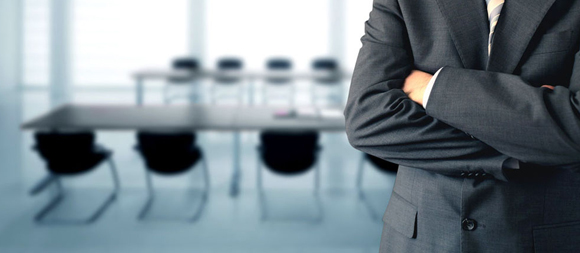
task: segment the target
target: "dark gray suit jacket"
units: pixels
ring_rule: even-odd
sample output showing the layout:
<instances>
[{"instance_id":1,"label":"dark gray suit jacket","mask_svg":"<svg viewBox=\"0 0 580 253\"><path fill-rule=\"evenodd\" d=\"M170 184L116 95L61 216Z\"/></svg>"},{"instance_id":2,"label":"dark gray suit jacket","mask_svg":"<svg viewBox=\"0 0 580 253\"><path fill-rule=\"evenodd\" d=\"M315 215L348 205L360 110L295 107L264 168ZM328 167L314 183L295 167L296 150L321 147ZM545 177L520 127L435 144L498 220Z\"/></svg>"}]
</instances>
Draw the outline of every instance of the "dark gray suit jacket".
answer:
<instances>
[{"instance_id":1,"label":"dark gray suit jacket","mask_svg":"<svg viewBox=\"0 0 580 253\"><path fill-rule=\"evenodd\" d=\"M357 149L400 165L393 194L384 217L385 224L381 245L382 252L580 252L580 0L506 0L496 31L491 56L486 55L489 26L484 0L375 0L357 63L345 112L349 141ZM401 89L405 79L414 68L433 73L444 66L434 86L426 109L410 100ZM502 165L508 157L522 161L518 170L504 169ZM557 85L554 91L539 86Z\"/></svg>"}]
</instances>

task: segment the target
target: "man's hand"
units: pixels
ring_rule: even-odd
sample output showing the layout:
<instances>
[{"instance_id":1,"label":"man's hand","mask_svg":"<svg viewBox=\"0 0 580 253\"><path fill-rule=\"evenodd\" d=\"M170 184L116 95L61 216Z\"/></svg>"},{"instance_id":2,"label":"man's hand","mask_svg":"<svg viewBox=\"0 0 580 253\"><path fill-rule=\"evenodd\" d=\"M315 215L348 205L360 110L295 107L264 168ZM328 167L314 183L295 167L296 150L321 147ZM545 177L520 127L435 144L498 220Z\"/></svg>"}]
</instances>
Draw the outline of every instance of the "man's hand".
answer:
<instances>
[{"instance_id":1,"label":"man's hand","mask_svg":"<svg viewBox=\"0 0 580 253\"><path fill-rule=\"evenodd\" d=\"M433 76L431 74L417 70L413 70L410 75L406 79L403 87L403 91L408 95L410 99L419 104L423 106L423 99L426 88L428 84Z\"/></svg>"}]
</instances>

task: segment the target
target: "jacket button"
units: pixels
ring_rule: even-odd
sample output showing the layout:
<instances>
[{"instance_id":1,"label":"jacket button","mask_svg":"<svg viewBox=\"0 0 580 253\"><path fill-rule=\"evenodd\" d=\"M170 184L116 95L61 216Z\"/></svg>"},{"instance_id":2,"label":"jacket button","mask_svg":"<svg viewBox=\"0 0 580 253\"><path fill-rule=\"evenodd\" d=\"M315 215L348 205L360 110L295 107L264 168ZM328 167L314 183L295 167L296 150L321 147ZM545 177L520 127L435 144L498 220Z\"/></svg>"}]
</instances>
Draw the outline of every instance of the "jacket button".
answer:
<instances>
[{"instance_id":1,"label":"jacket button","mask_svg":"<svg viewBox=\"0 0 580 253\"><path fill-rule=\"evenodd\" d=\"M466 177L466 173L464 172L463 172L459 175L462 177Z\"/></svg>"},{"instance_id":2,"label":"jacket button","mask_svg":"<svg viewBox=\"0 0 580 253\"><path fill-rule=\"evenodd\" d=\"M464 219L462 222L462 226L463 230L470 231L474 231L477 227L477 222L475 220L471 219Z\"/></svg>"}]
</instances>

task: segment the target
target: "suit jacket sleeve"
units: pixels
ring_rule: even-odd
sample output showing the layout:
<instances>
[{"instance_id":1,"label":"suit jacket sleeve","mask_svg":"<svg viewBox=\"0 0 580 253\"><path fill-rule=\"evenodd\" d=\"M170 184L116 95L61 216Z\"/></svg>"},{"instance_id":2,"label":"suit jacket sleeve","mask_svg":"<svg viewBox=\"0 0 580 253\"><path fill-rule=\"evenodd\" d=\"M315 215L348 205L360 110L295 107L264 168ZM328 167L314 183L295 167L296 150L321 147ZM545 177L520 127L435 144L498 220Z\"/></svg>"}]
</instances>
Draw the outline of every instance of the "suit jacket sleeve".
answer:
<instances>
[{"instance_id":1,"label":"suit jacket sleeve","mask_svg":"<svg viewBox=\"0 0 580 253\"><path fill-rule=\"evenodd\" d=\"M405 79L414 68L413 57L400 8L395 0L375 0L372 11L365 27L366 33L362 39L363 46L360 51L355 69L345 112L347 135L352 146L364 152L401 165L424 169L447 175L458 175L463 171L484 171L501 180L505 180L502 170L502 163L509 158L482 142L471 138L463 132L427 115L423 107L413 102L401 89Z\"/></svg>"},{"instance_id":2,"label":"suit jacket sleeve","mask_svg":"<svg viewBox=\"0 0 580 253\"><path fill-rule=\"evenodd\" d=\"M548 166L565 166L580 164L580 53L577 53L570 82L569 87L557 86L553 91L549 89L533 87L519 76L499 73L452 68L444 68L435 83L429 99L427 110L428 114L457 128L467 132L503 153L524 162Z\"/></svg>"}]
</instances>

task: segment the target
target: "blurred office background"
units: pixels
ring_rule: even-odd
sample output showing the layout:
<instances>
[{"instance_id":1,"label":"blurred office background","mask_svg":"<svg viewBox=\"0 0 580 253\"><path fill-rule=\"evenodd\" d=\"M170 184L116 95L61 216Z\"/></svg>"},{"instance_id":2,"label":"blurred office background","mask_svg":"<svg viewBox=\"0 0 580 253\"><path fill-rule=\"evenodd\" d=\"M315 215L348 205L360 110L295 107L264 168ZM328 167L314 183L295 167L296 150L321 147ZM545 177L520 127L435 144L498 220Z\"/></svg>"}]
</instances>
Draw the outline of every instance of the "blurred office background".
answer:
<instances>
[{"instance_id":1,"label":"blurred office background","mask_svg":"<svg viewBox=\"0 0 580 253\"><path fill-rule=\"evenodd\" d=\"M233 134L215 131L197 131L197 144L204 150L211 186L206 203L199 203L199 195L183 193L190 185L202 190L202 170L197 167L185 176L157 178L155 182L160 201L152 212L159 216L178 217L190 206L205 205L195 223L182 220L141 221L137 217L146 200L145 163L135 148L137 140L134 131L96 131L97 142L112 150L122 187L117 199L96 222L85 225L41 224L34 221L34 216L50 199L50 191L35 197L29 196L29 189L48 174L46 162L31 148L35 145L34 132L21 130L20 125L66 103L83 104L135 105L135 72L144 69L171 68L174 59L196 59L202 69L215 69L220 59L242 59L244 70L260 72L264 70L269 59L276 58L289 59L295 71L311 71L314 59L333 59L347 77L338 81L338 107L344 105L366 20L372 7L371 0L0 0L0 252L377 252L383 223L381 219L394 183L395 174L384 172L349 144L344 132L321 132L318 142L322 149L318 159L320 167L320 197L313 197L313 171L288 177L265 170L263 176L269 219L264 219L262 198L257 189L256 174L260 159L257 155L260 137L258 132L244 132L241 136L241 164L242 174L239 195L230 196L233 144ZM68 196L56 212L58 216L67 218L90 212L112 187L107 169L96 169L80 176L63 180ZM145 105L165 105L167 93L171 93L171 104L211 104L215 80L205 79L168 88L168 80L155 79L146 82L143 100ZM314 106L312 80L295 80L294 105L301 107ZM248 90L247 81L242 80L241 101L223 101L227 104L248 105L252 96L262 106L267 98L260 92L265 81L255 80L256 90ZM361 165L365 166L361 191L357 187L357 176ZM197 96L194 101L190 95L193 91Z\"/></svg>"}]
</instances>

